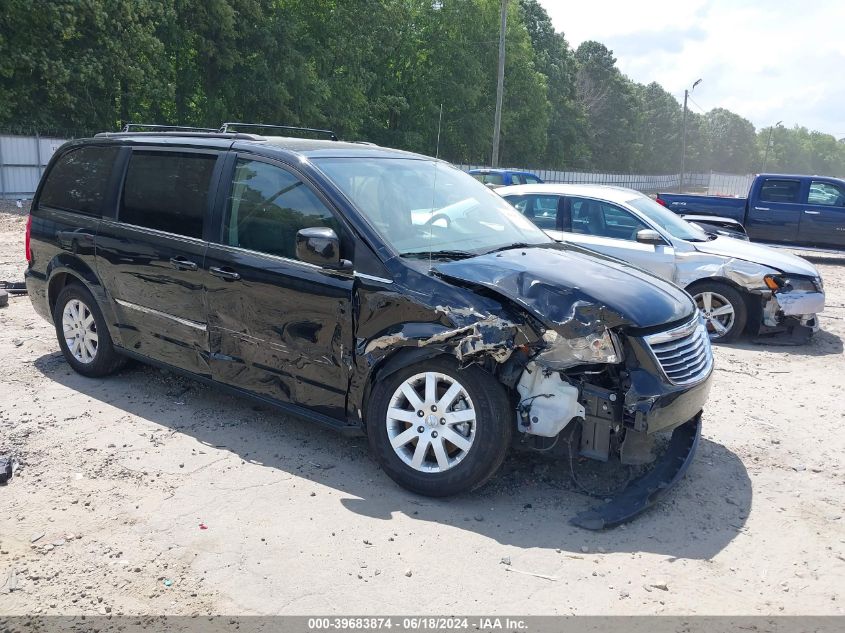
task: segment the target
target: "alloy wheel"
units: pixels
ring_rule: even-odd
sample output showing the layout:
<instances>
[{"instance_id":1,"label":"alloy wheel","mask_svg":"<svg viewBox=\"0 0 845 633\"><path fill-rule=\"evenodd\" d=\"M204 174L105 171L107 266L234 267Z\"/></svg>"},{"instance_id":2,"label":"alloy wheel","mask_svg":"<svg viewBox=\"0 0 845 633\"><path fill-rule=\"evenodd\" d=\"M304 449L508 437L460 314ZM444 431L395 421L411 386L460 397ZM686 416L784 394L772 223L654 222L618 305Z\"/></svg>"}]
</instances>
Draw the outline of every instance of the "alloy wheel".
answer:
<instances>
[{"instance_id":1,"label":"alloy wheel","mask_svg":"<svg viewBox=\"0 0 845 633\"><path fill-rule=\"evenodd\" d=\"M721 294L711 291L705 291L695 295L693 298L705 320L708 333L711 339L720 339L733 329L736 317L733 305Z\"/></svg>"},{"instance_id":2,"label":"alloy wheel","mask_svg":"<svg viewBox=\"0 0 845 633\"><path fill-rule=\"evenodd\" d=\"M386 423L388 438L393 449L403 462L415 470L426 473L439 473L453 468L465 458L474 443L476 427L476 410L465 387L452 377L438 372L427 372L414 375L405 380L395 391L390 400L386 415Z\"/></svg>"},{"instance_id":3,"label":"alloy wheel","mask_svg":"<svg viewBox=\"0 0 845 633\"><path fill-rule=\"evenodd\" d=\"M68 349L73 357L80 363L89 364L96 359L98 344L98 335L94 316L88 306L78 299L72 299L65 304L62 316L62 323L63 335Z\"/></svg>"}]
</instances>

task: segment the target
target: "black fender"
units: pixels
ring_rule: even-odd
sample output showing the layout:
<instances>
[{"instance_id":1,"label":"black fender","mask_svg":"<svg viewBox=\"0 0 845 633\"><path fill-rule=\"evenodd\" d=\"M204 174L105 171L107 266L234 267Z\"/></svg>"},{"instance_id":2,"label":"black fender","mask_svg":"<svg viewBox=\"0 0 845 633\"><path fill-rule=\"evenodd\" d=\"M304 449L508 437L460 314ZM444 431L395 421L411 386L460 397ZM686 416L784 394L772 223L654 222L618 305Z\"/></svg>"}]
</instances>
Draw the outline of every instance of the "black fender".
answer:
<instances>
[{"instance_id":1,"label":"black fender","mask_svg":"<svg viewBox=\"0 0 845 633\"><path fill-rule=\"evenodd\" d=\"M376 381L382 380L404 367L442 355L454 355L448 340L432 344L426 343L430 338L455 329L438 322L411 322L403 324L389 334L385 333L366 339L359 339L356 348L354 367L351 379L347 406L350 417L358 419L362 427L365 426L365 412L371 390ZM384 346L380 345L379 341L385 341Z\"/></svg>"},{"instance_id":2,"label":"black fender","mask_svg":"<svg viewBox=\"0 0 845 633\"><path fill-rule=\"evenodd\" d=\"M108 294L94 270L79 258L69 253L59 253L47 264L45 276L47 280L46 298L50 315L53 314L56 299L64 286L70 283L80 283L90 292L97 302L109 329L109 333L115 345L121 346L122 340L119 329L117 325L118 321Z\"/></svg>"}]
</instances>

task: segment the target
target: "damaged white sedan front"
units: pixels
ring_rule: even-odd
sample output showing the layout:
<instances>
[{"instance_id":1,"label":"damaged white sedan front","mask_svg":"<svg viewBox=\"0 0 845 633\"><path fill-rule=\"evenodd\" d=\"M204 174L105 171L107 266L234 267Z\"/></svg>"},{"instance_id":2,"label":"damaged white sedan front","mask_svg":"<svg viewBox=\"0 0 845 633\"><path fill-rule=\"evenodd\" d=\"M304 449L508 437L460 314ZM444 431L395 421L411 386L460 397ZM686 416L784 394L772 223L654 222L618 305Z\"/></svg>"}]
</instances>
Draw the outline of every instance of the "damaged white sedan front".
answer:
<instances>
[{"instance_id":1,"label":"damaged white sedan front","mask_svg":"<svg viewBox=\"0 0 845 633\"><path fill-rule=\"evenodd\" d=\"M596 185L539 184L500 188L496 191L557 240L578 244L628 262L679 285L692 295L704 317L711 340L732 341L746 330L755 335L784 331L798 338L807 338L818 329L818 314L824 307L823 284L818 270L806 260L772 248L707 231L669 211L650 198L630 189Z\"/></svg>"}]
</instances>

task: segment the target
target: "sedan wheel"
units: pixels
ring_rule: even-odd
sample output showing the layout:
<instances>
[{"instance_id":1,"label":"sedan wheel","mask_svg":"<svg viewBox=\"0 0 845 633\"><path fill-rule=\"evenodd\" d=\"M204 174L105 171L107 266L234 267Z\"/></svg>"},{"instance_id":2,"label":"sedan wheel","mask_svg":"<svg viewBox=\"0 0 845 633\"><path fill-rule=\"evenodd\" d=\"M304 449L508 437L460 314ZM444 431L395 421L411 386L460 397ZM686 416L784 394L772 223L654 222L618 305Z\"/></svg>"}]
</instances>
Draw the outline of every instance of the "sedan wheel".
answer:
<instances>
[{"instance_id":1,"label":"sedan wheel","mask_svg":"<svg viewBox=\"0 0 845 633\"><path fill-rule=\"evenodd\" d=\"M386 424L389 441L397 456L406 464L417 471L425 473L442 473L456 466L465 458L473 446L476 428L476 410L465 387L455 379L442 373L430 371L413 375L400 384L391 397L386 416Z\"/></svg>"},{"instance_id":2,"label":"sedan wheel","mask_svg":"<svg viewBox=\"0 0 845 633\"><path fill-rule=\"evenodd\" d=\"M686 288L697 306L706 324L709 337L713 342L726 343L736 340L745 330L748 317L748 308L745 295L729 284L718 280L700 280Z\"/></svg>"},{"instance_id":3,"label":"sedan wheel","mask_svg":"<svg viewBox=\"0 0 845 633\"><path fill-rule=\"evenodd\" d=\"M99 340L95 318L88 306L79 299L72 299L66 303L62 315L62 325L63 335L69 351L77 361L83 364L91 364L96 358Z\"/></svg>"}]
</instances>

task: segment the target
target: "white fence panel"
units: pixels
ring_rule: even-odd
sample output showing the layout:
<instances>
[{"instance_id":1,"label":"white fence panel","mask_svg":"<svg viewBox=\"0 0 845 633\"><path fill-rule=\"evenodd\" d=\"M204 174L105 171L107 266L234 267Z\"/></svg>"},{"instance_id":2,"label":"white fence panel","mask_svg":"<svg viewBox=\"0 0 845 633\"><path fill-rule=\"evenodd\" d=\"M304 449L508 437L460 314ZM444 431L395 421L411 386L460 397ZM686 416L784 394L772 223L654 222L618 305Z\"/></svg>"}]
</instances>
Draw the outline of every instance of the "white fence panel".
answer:
<instances>
[{"instance_id":1,"label":"white fence panel","mask_svg":"<svg viewBox=\"0 0 845 633\"><path fill-rule=\"evenodd\" d=\"M747 196L754 177L753 175L740 175L712 172L708 186L708 195L719 196L730 196L743 197Z\"/></svg>"},{"instance_id":2,"label":"white fence panel","mask_svg":"<svg viewBox=\"0 0 845 633\"><path fill-rule=\"evenodd\" d=\"M45 166L55 152L67 140L51 137L0 135L0 198L29 198L34 194Z\"/></svg>"}]
</instances>

